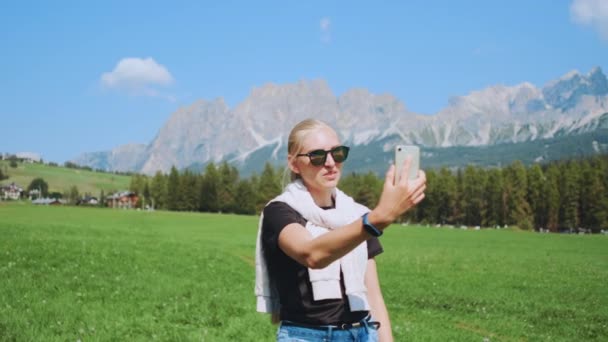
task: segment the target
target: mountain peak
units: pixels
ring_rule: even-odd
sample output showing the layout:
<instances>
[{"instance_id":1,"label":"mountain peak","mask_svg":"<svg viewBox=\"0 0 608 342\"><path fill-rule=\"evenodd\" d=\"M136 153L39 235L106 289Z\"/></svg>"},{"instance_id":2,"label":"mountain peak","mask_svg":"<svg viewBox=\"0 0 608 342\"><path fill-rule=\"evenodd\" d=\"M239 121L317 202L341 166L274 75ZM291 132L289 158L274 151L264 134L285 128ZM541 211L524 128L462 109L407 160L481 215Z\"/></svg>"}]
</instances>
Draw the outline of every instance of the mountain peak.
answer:
<instances>
[{"instance_id":1,"label":"mountain peak","mask_svg":"<svg viewBox=\"0 0 608 342\"><path fill-rule=\"evenodd\" d=\"M598 96L604 95L608 95L608 80L606 76L602 71L600 67L596 67L592 69L587 78L590 84L589 89L590 87L590 94Z\"/></svg>"},{"instance_id":2,"label":"mountain peak","mask_svg":"<svg viewBox=\"0 0 608 342\"><path fill-rule=\"evenodd\" d=\"M602 70L600 66L594 66L590 71L588 75L590 77L595 74L599 74L604 75Z\"/></svg>"},{"instance_id":3,"label":"mountain peak","mask_svg":"<svg viewBox=\"0 0 608 342\"><path fill-rule=\"evenodd\" d=\"M282 84L277 84L270 82L258 87L253 88L250 95L252 97L267 97L282 96L286 94L320 94L318 93L327 94L331 94L332 92L327 82L321 79L315 80L301 80L296 83Z\"/></svg>"},{"instance_id":4,"label":"mountain peak","mask_svg":"<svg viewBox=\"0 0 608 342\"><path fill-rule=\"evenodd\" d=\"M580 78L580 73L578 70L574 69L565 74L557 80L560 81L564 81L569 80L573 78L579 76Z\"/></svg>"},{"instance_id":5,"label":"mountain peak","mask_svg":"<svg viewBox=\"0 0 608 342\"><path fill-rule=\"evenodd\" d=\"M608 111L608 81L600 68L596 67L583 76L575 69L540 89L526 81L514 86L495 85L450 99L449 105L434 115L423 116L408 111L402 101L390 94L374 94L364 88L353 88L336 97L325 80L304 80L288 84L267 83L252 89L248 97L230 109L221 97L210 101L199 100L174 112L149 145L115 149L113 153L93 154L78 164L117 170L131 170L152 174L158 170L167 171L174 165L179 168L215 161L238 159L244 165L260 165L277 159L277 153L284 153L285 136L295 123L310 117L322 119L332 125L345 142L355 145L371 146L369 152L382 143L382 151L388 151L397 143L411 143L429 147L452 146L472 146L519 142L570 134L574 122L584 123L590 129L598 125L594 118Z\"/></svg>"}]
</instances>

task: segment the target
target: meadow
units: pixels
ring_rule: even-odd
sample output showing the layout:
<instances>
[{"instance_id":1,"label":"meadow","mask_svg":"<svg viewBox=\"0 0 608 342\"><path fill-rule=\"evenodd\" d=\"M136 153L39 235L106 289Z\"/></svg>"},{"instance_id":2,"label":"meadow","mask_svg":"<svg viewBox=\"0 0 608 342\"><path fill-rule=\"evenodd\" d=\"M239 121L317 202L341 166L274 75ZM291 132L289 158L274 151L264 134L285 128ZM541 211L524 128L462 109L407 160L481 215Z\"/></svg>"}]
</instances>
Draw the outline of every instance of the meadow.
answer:
<instances>
[{"instance_id":1,"label":"meadow","mask_svg":"<svg viewBox=\"0 0 608 342\"><path fill-rule=\"evenodd\" d=\"M96 208L35 206L22 202L12 203L0 202L0 341L274 341L276 329L265 314L256 313L253 291L254 275L254 251L258 217L219 214L131 211ZM608 339L608 236L542 234L512 230L468 230L394 225L381 238L385 252L376 259L396 341L571 341Z\"/></svg>"},{"instance_id":2,"label":"meadow","mask_svg":"<svg viewBox=\"0 0 608 342\"><path fill-rule=\"evenodd\" d=\"M59 166L54 167L38 163L18 163L16 168L9 167L9 161L3 159L0 163L1 170L10 176L9 179L0 182L3 184L9 184L13 182L26 189L34 178L43 178L49 186L49 192L60 192L69 191L72 186L76 186L81 194L89 193L93 196L99 196L102 189L107 193L122 190L128 190L131 178L130 176L117 174L76 169Z\"/></svg>"}]
</instances>

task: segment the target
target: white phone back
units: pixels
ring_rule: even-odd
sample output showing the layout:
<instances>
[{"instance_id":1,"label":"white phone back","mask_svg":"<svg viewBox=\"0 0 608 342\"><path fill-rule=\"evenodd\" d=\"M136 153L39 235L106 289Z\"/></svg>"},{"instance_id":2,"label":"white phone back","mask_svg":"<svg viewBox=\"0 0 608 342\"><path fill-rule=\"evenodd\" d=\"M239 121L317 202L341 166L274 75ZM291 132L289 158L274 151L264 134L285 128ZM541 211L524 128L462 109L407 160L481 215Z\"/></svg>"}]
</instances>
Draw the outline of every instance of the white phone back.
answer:
<instances>
[{"instance_id":1,"label":"white phone back","mask_svg":"<svg viewBox=\"0 0 608 342\"><path fill-rule=\"evenodd\" d=\"M407 156L410 155L412 156L408 177L409 179L413 179L417 178L419 168L420 160L420 150L418 146L412 145L397 145L395 148L395 162L396 168L395 181L398 182L404 162Z\"/></svg>"}]
</instances>

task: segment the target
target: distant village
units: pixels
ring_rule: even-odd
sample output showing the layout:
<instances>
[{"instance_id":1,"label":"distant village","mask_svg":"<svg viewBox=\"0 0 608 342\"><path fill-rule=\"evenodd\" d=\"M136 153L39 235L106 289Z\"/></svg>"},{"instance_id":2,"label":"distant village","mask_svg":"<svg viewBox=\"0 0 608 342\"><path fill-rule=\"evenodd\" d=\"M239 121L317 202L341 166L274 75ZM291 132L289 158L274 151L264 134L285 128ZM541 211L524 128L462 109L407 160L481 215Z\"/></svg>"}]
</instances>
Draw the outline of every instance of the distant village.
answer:
<instances>
[{"instance_id":1,"label":"distant village","mask_svg":"<svg viewBox=\"0 0 608 342\"><path fill-rule=\"evenodd\" d=\"M62 205L71 204L81 206L99 206L113 208L129 209L136 208L140 205L140 198L134 191L122 190L111 193L101 198L87 194L81 195L69 200L62 198L63 197L60 193L44 194L40 187L35 187L29 186L30 190L17 183L11 181L7 183L1 182L5 179L5 175L0 169L0 201L29 201L33 204L38 205ZM22 153L12 154L0 153L0 160L9 160L13 163L42 163L42 159L37 153Z\"/></svg>"}]
</instances>

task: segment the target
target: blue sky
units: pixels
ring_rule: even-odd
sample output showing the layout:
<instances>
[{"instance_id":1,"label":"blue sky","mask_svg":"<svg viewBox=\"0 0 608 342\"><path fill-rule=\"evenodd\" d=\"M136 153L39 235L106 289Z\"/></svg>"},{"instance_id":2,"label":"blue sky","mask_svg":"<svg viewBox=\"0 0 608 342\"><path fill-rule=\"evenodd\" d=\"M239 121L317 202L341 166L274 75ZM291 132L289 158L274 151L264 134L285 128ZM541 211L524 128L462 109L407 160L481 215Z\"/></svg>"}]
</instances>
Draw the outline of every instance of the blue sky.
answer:
<instances>
[{"instance_id":1,"label":"blue sky","mask_svg":"<svg viewBox=\"0 0 608 342\"><path fill-rule=\"evenodd\" d=\"M366 88L373 93L392 93L412 111L432 115L446 105L450 97L462 95L496 84L511 85L528 82L540 87L574 69L586 74L594 65L608 71L608 0L414 1L283 1L5 1L0 4L0 117L3 128L0 140L0 153L37 152L46 160L62 163L84 152L107 150L126 143L149 143L173 111L196 100L222 97L232 107L245 99L253 88L269 83L282 84L313 79L325 79L337 96L351 88Z\"/></svg>"}]
</instances>

